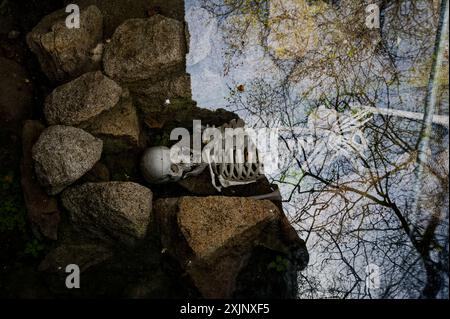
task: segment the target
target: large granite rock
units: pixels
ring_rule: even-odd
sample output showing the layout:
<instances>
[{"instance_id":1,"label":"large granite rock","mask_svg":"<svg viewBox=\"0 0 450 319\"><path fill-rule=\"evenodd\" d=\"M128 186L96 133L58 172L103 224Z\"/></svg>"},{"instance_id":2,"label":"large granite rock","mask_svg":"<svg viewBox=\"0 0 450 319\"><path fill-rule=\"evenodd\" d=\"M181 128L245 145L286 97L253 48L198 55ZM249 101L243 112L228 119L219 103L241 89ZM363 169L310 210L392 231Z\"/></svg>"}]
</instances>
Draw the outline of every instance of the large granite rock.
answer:
<instances>
[{"instance_id":1,"label":"large granite rock","mask_svg":"<svg viewBox=\"0 0 450 319\"><path fill-rule=\"evenodd\" d=\"M100 68L100 64L98 60L99 49L103 34L103 18L99 9L94 6L90 6L80 12L80 29L70 29L66 27L65 20L68 14L63 10L57 11L43 18L39 24L27 35L27 42L29 47L37 56L42 70L48 77L51 81L65 81L76 77L86 72Z\"/></svg>"},{"instance_id":2,"label":"large granite rock","mask_svg":"<svg viewBox=\"0 0 450 319\"><path fill-rule=\"evenodd\" d=\"M133 82L147 79L175 67L184 66L186 50L184 28L183 23L179 21L159 15L155 15L147 19L131 19L127 20L117 28L112 38L110 43L106 46L103 61L104 67L106 74L116 80L124 82Z\"/></svg>"},{"instance_id":3,"label":"large granite rock","mask_svg":"<svg viewBox=\"0 0 450 319\"><path fill-rule=\"evenodd\" d=\"M227 244L242 244L235 241L245 234L250 238L256 239L264 226L277 218L277 207L272 203L268 201L253 201L246 198L230 197L226 198L222 197L210 197L206 198L198 197L192 197L190 198L182 198L179 203L179 207L180 211L177 217L178 224L182 233L197 257L208 259Z\"/></svg>"},{"instance_id":4,"label":"large granite rock","mask_svg":"<svg viewBox=\"0 0 450 319\"><path fill-rule=\"evenodd\" d=\"M164 104L167 99L191 98L190 79L185 70L185 58L187 51L184 23L176 20L156 14L146 19L129 19L122 23L117 29L112 37L111 42L106 46L103 61L105 73L130 90L134 101L140 113L145 114L150 109L156 109Z\"/></svg>"},{"instance_id":5,"label":"large granite rock","mask_svg":"<svg viewBox=\"0 0 450 319\"><path fill-rule=\"evenodd\" d=\"M132 245L145 236L150 222L152 209L152 192L147 188L138 184L130 182L107 182L103 183L88 183L68 189L62 193L62 203L69 213L71 221L75 229L83 236L111 243L111 242L119 244Z\"/></svg>"},{"instance_id":6,"label":"large granite rock","mask_svg":"<svg viewBox=\"0 0 450 319\"><path fill-rule=\"evenodd\" d=\"M128 90L123 90L116 82L104 75L99 71L87 73L68 83L58 87L47 97L44 110L44 113L48 122L53 125L58 124L75 126L81 128L104 141L104 151L114 153L127 151L131 149L136 149L139 145L139 141L140 129L138 117Z\"/></svg>"},{"instance_id":7,"label":"large granite rock","mask_svg":"<svg viewBox=\"0 0 450 319\"><path fill-rule=\"evenodd\" d=\"M154 206L156 223L161 236L161 241L165 251L178 260L180 264L190 276L203 296L209 298L231 298L236 290L236 281L240 272L248 263L255 247L261 245L283 254L288 254L290 247L285 244L281 238L281 213L276 205L269 201L263 200L254 200L242 197L229 197L212 196L208 197L187 197L163 199L157 200ZM306 250L304 246L300 249Z\"/></svg>"},{"instance_id":8,"label":"large granite rock","mask_svg":"<svg viewBox=\"0 0 450 319\"><path fill-rule=\"evenodd\" d=\"M60 219L60 215L56 198L48 195L37 181L32 158L32 148L45 128L39 121L28 120L24 123L22 138L22 149L23 147L21 166L21 182L24 198L28 213L28 218L31 223L33 229L35 229L44 236L51 239L56 240L58 232L58 226Z\"/></svg>"},{"instance_id":9,"label":"large granite rock","mask_svg":"<svg viewBox=\"0 0 450 319\"><path fill-rule=\"evenodd\" d=\"M80 129L66 126L56 125L48 128L42 133L32 150L32 156L35 163L35 168L37 177L42 186L44 186L48 194L53 195L57 194L88 172L101 157L103 142L90 134Z\"/></svg>"},{"instance_id":10,"label":"large granite rock","mask_svg":"<svg viewBox=\"0 0 450 319\"><path fill-rule=\"evenodd\" d=\"M94 118L103 112L112 108L118 103L123 90L116 82L105 76L99 71L87 73L68 83L57 87L47 98L45 102L44 113L47 120L50 125L65 125L76 126Z\"/></svg>"}]
</instances>

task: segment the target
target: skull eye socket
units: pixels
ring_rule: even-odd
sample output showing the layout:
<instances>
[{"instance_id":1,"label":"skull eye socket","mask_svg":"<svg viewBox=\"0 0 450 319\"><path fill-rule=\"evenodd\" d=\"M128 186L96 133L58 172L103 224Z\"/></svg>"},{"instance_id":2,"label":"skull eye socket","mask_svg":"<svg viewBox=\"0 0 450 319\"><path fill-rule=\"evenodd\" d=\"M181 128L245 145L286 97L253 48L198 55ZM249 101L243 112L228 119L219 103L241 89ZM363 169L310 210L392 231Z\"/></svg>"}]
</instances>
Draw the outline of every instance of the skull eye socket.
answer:
<instances>
[{"instance_id":1,"label":"skull eye socket","mask_svg":"<svg viewBox=\"0 0 450 319\"><path fill-rule=\"evenodd\" d=\"M179 169L177 165L173 164L170 166L171 171L174 173L178 173L179 171Z\"/></svg>"}]
</instances>

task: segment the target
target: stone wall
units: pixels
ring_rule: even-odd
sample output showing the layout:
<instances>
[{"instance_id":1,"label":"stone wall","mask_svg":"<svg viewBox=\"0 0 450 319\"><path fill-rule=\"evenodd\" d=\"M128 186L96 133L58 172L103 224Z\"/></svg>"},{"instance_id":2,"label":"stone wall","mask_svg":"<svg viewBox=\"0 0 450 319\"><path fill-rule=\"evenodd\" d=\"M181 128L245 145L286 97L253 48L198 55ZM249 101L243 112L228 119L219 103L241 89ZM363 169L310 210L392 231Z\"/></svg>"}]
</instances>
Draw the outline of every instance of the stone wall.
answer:
<instances>
[{"instance_id":1,"label":"stone wall","mask_svg":"<svg viewBox=\"0 0 450 319\"><path fill-rule=\"evenodd\" d=\"M190 79L184 68L188 46L182 1L134 1L132 6L121 1L81 1L81 29L68 29L64 25L64 9L47 15L27 34L27 42L53 89L40 107L44 116L39 120L27 121L23 129L23 156L22 183L30 221L36 234L53 240L52 249L39 266L43 280L47 283L52 296L188 297L224 298L237 297L261 297L294 298L297 290L296 275L308 263L308 254L304 244L287 220L280 203L249 198L274 191L265 178L254 184L227 188L220 193L210 185L209 172L166 185L150 185L143 179L139 169L139 161L143 151L148 147L157 145L170 146L168 135L173 127L182 126L190 129L194 119L202 119L202 124L221 125L239 117L222 109L214 111L198 108L191 98ZM66 264L78 264L82 270L83 285L81 289L69 290L64 287Z\"/></svg>"}]
</instances>

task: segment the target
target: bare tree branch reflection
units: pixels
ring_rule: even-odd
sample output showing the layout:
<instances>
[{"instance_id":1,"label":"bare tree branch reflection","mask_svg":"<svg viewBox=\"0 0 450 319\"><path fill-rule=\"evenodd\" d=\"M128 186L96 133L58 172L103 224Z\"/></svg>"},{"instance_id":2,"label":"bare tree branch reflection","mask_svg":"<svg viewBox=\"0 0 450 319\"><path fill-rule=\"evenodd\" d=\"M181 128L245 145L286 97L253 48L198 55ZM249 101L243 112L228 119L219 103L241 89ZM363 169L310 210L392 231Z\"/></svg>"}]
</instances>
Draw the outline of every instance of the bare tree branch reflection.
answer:
<instances>
[{"instance_id":1,"label":"bare tree branch reflection","mask_svg":"<svg viewBox=\"0 0 450 319\"><path fill-rule=\"evenodd\" d=\"M382 108L424 112L424 102L434 49L434 40L439 18L439 1L427 0L414 1L388 0L378 1L381 13L381 29L369 31L364 23L368 1L339 1L215 0L204 2L204 7L219 19L226 36L228 50L225 71L241 62L240 58L251 45L263 48L265 58L271 61L270 77L257 78L241 87L230 87L229 106L251 119L250 125L261 127L286 127L280 139L282 153L291 155L272 179L284 189L284 206L291 213L292 221L307 242L312 259L307 271L299 275L301 298L331 297L344 298L448 298L448 175L448 128L438 125L433 126L427 162L419 163L418 157L423 121L375 113L362 129L368 143L364 154L354 151L351 159L333 156L333 150L327 150L319 160L311 164L311 153L320 146L314 137L309 148L303 146L297 128L307 126L309 116L321 107L335 111L339 122L346 115L356 116L355 104ZM448 115L448 68L448 44L440 82L440 104L437 112ZM367 289L365 267L373 263L381 268L381 285L379 289ZM416 194L417 170L420 164L423 170L420 193Z\"/></svg>"}]
</instances>

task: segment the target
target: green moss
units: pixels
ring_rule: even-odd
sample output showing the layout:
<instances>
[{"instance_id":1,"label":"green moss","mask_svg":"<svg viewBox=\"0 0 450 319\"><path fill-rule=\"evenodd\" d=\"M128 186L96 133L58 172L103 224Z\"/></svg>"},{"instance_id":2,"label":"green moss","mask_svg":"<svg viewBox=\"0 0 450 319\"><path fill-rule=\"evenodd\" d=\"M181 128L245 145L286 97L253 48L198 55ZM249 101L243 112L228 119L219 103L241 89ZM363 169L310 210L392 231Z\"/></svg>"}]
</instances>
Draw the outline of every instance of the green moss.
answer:
<instances>
[{"instance_id":1,"label":"green moss","mask_svg":"<svg viewBox=\"0 0 450 319\"><path fill-rule=\"evenodd\" d=\"M287 271L288 265L289 265L289 261L281 256L278 255L275 260L270 263L269 262L268 269L273 269L277 271L278 272L283 272Z\"/></svg>"},{"instance_id":2,"label":"green moss","mask_svg":"<svg viewBox=\"0 0 450 319\"><path fill-rule=\"evenodd\" d=\"M24 254L27 255L31 256L35 258L40 257L46 250L46 246L41 242L36 239L33 239L25 244L25 247Z\"/></svg>"}]
</instances>

